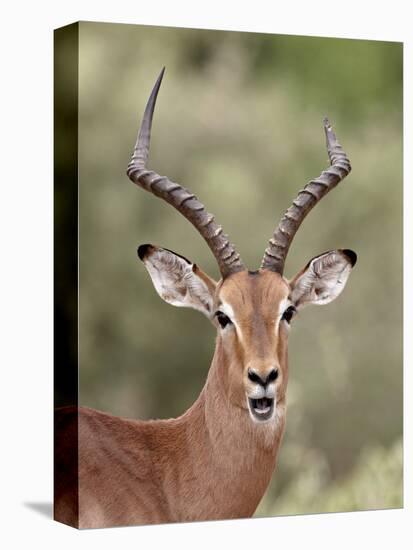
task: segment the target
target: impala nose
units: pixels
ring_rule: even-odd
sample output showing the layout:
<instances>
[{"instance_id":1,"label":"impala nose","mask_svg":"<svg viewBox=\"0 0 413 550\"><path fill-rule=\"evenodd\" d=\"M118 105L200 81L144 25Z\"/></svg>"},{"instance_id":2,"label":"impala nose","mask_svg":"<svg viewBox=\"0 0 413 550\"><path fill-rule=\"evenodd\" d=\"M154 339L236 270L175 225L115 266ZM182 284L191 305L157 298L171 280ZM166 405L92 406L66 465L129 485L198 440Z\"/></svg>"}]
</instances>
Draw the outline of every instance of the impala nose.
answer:
<instances>
[{"instance_id":1,"label":"impala nose","mask_svg":"<svg viewBox=\"0 0 413 550\"><path fill-rule=\"evenodd\" d=\"M262 375L251 369L248 369L248 378L251 382L256 383L260 385L265 388L267 385L274 381L278 378L278 369L277 369L272 368L269 372L266 377L263 377Z\"/></svg>"}]
</instances>

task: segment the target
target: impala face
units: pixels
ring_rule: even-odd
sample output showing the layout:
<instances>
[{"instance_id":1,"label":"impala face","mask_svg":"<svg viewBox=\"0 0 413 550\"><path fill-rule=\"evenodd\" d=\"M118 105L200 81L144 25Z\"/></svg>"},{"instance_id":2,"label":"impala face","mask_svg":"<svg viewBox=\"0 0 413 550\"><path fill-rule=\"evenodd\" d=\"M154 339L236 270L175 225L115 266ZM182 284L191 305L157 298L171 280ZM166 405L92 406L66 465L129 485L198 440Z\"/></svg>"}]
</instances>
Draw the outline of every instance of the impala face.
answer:
<instances>
[{"instance_id":1,"label":"impala face","mask_svg":"<svg viewBox=\"0 0 413 550\"><path fill-rule=\"evenodd\" d=\"M294 315L307 304L328 304L340 294L356 261L356 253L346 249L331 250L314 258L289 282L283 276L285 261L292 241L304 218L322 198L350 173L351 166L346 154L339 143L328 120L323 121L330 166L316 178L308 182L284 214L274 232L264 253L260 270L255 272L248 271L237 251L221 227L194 194L187 189L147 168L153 113L164 72L163 68L156 82L146 106L134 151L127 170L129 178L138 186L169 203L194 225L206 242L216 259L222 278L218 284L192 262L170 250L151 245L141 245L138 250L139 258L143 260L158 293L165 301L176 306L190 307L202 312L214 323L218 331L216 354L220 368L219 377L225 390L228 401L249 413L250 418L257 423L270 423L276 416L277 403L284 402L288 376L287 357L287 342L289 326Z\"/></svg>"},{"instance_id":2,"label":"impala face","mask_svg":"<svg viewBox=\"0 0 413 550\"><path fill-rule=\"evenodd\" d=\"M169 250L151 245L141 245L138 250L138 254L148 271L157 292L167 302L176 306L191 307L205 314L217 328L217 353L220 360L220 379L227 398L231 404L246 411L255 423L272 423L276 417L277 404L284 404L288 377L288 336L291 322L298 311L307 304L327 304L341 293L356 259L355 253L348 250L331 251L314 258L290 282L278 273L263 269L253 272L247 270L231 274L217 283L198 267L187 259Z\"/></svg>"},{"instance_id":3,"label":"impala face","mask_svg":"<svg viewBox=\"0 0 413 550\"><path fill-rule=\"evenodd\" d=\"M271 422L275 417L276 404L284 401L288 375L287 350L288 334L293 308L289 299L290 287L283 277L276 273L262 270L255 272L242 272L232 275L219 286L216 307L214 315L218 330L218 335L228 367L228 374L230 379L229 390L229 397L236 405L247 410L254 422Z\"/></svg>"}]
</instances>

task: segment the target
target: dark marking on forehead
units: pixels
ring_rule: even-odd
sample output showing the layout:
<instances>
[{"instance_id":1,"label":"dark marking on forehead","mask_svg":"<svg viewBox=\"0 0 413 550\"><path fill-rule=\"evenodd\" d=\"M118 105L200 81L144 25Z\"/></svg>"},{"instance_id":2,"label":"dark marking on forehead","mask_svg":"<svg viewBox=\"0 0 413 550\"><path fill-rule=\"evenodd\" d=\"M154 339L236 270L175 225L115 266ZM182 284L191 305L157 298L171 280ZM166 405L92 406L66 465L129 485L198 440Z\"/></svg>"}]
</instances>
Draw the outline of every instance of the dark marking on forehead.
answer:
<instances>
[{"instance_id":1,"label":"dark marking on forehead","mask_svg":"<svg viewBox=\"0 0 413 550\"><path fill-rule=\"evenodd\" d=\"M254 276L259 275L259 271L257 270L248 270L248 274Z\"/></svg>"}]
</instances>

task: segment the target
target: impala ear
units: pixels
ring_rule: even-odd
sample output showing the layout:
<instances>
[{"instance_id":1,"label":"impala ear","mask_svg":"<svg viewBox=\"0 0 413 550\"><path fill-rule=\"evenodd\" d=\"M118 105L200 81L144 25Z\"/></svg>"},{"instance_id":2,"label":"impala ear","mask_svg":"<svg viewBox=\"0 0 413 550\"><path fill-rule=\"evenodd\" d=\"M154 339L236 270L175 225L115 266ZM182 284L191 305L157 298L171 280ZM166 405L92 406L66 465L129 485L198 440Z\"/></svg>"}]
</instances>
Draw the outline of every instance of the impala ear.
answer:
<instances>
[{"instance_id":1,"label":"impala ear","mask_svg":"<svg viewBox=\"0 0 413 550\"><path fill-rule=\"evenodd\" d=\"M186 258L167 249L148 244L140 245L137 251L139 257L143 262L151 278L155 288L161 298L168 303L180 307L188 307L200 311L210 318L212 314L214 294L216 286L216 282L200 269L196 264L192 263Z\"/></svg>"},{"instance_id":2,"label":"impala ear","mask_svg":"<svg viewBox=\"0 0 413 550\"><path fill-rule=\"evenodd\" d=\"M327 252L316 257L311 260L304 269L299 272L290 283L291 291L290 298L297 310L308 304L324 305L332 301L339 296L345 286L351 271L357 260L356 252L346 249Z\"/></svg>"}]
</instances>

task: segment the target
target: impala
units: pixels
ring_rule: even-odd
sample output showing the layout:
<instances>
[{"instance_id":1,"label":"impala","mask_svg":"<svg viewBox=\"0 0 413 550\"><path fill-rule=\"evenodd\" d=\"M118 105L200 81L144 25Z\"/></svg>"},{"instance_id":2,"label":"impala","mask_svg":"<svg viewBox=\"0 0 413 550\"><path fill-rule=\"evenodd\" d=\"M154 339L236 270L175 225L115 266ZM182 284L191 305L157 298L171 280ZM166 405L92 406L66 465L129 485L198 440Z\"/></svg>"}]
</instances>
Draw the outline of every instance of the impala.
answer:
<instances>
[{"instance_id":1,"label":"impala","mask_svg":"<svg viewBox=\"0 0 413 550\"><path fill-rule=\"evenodd\" d=\"M217 329L216 347L205 385L195 403L181 416L175 419L143 421L121 418L87 408L61 409L56 428L66 435L78 425L79 446L78 477L62 479L56 485L55 518L78 527L95 527L251 517L265 492L274 471L285 425L288 372L287 348L290 325L299 311L308 304L328 304L342 292L356 260L356 253L347 249L331 250L313 258L290 281L283 276L285 260L294 236L308 212L351 171L350 163L326 118L324 124L330 167L306 185L284 214L266 248L260 269L249 271L215 219L192 193L167 178L147 169L147 162L153 113L164 70L162 70L149 98L127 174L133 183L168 202L193 224L205 240L216 259L222 278L217 282L188 259L166 248L149 244L140 245L138 254L149 274L158 294L169 304L196 309L204 314ZM70 493L78 482L78 510L73 508ZM67 447L57 453L59 465L64 465Z\"/></svg>"}]
</instances>

